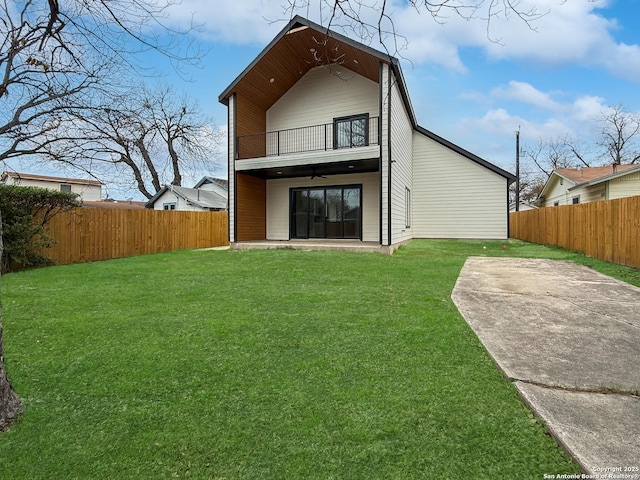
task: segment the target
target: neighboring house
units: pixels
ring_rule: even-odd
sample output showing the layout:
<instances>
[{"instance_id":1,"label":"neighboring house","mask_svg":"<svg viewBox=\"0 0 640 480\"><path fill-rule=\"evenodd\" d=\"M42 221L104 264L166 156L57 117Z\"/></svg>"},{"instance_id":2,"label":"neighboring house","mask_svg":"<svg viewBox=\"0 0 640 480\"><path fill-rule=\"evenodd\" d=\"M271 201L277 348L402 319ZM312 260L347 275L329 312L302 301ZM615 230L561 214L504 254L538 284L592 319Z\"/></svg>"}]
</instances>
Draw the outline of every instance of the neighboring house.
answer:
<instances>
[{"instance_id":1,"label":"neighboring house","mask_svg":"<svg viewBox=\"0 0 640 480\"><path fill-rule=\"evenodd\" d=\"M612 165L601 167L588 167L576 169L558 169L553 171L536 201L537 205L543 207L593 202L603 200L609 200L631 196L640 195L640 165Z\"/></svg>"},{"instance_id":2,"label":"neighboring house","mask_svg":"<svg viewBox=\"0 0 640 480\"><path fill-rule=\"evenodd\" d=\"M216 178L208 176L204 176L200 181L195 184L193 188L197 189L208 190L212 191L222 196L226 199L228 195L228 180L224 179Z\"/></svg>"},{"instance_id":3,"label":"neighboring house","mask_svg":"<svg viewBox=\"0 0 640 480\"><path fill-rule=\"evenodd\" d=\"M525 211L535 209L539 208L534 204L526 201L520 201L519 203L519 207L518 211ZM515 202L511 202L509 206L509 212L511 213L516 211L516 204Z\"/></svg>"},{"instance_id":4,"label":"neighboring house","mask_svg":"<svg viewBox=\"0 0 640 480\"><path fill-rule=\"evenodd\" d=\"M373 242L392 248L412 238L469 238L502 239L508 236L508 185L516 177L418 125L409 98L398 60L299 17L295 17L219 97L219 101L228 106L229 223L230 241L342 238Z\"/></svg>"},{"instance_id":5,"label":"neighboring house","mask_svg":"<svg viewBox=\"0 0 640 480\"><path fill-rule=\"evenodd\" d=\"M12 172L7 171L2 174L1 182L10 185L15 185L37 187L60 191L76 193L82 201L101 201L102 186L101 182L94 180L67 178Z\"/></svg>"},{"instance_id":6,"label":"neighboring house","mask_svg":"<svg viewBox=\"0 0 640 480\"><path fill-rule=\"evenodd\" d=\"M144 206L149 209L162 210L214 211L222 211L227 209L227 194L223 186L225 181L210 177L206 177L193 188L189 188L180 186L166 185L149 200Z\"/></svg>"}]
</instances>

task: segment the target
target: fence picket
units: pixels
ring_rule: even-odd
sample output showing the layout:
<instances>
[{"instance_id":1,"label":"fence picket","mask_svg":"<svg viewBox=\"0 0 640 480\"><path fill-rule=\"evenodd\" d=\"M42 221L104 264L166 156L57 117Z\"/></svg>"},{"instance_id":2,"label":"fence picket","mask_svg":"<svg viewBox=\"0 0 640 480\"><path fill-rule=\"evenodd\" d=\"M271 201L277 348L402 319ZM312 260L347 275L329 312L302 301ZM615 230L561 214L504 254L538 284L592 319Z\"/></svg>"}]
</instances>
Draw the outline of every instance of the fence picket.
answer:
<instances>
[{"instance_id":1,"label":"fence picket","mask_svg":"<svg viewBox=\"0 0 640 480\"><path fill-rule=\"evenodd\" d=\"M55 242L50 248L43 249L42 254L61 264L101 260L184 249L204 248L228 245L228 212L201 212L78 208L57 215L48 223L48 232Z\"/></svg>"},{"instance_id":2,"label":"fence picket","mask_svg":"<svg viewBox=\"0 0 640 480\"><path fill-rule=\"evenodd\" d=\"M510 237L534 243L555 245L569 250L580 251L588 256L640 269L640 196L574 205L544 208L510 213Z\"/></svg>"}]
</instances>

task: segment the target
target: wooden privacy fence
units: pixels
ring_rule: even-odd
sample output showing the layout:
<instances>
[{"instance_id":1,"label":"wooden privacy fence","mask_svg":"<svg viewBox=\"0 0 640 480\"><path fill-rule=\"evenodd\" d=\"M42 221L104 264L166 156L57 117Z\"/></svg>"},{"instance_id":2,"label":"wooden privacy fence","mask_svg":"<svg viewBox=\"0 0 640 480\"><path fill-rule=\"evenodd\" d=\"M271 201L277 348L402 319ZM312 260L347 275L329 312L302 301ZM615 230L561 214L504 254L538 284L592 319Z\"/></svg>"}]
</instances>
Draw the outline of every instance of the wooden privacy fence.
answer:
<instances>
[{"instance_id":1,"label":"wooden privacy fence","mask_svg":"<svg viewBox=\"0 0 640 480\"><path fill-rule=\"evenodd\" d=\"M43 254L61 264L101 260L186 249L204 248L228 245L228 212L205 212L107 209L93 208L77 208L68 212L57 214L48 225L49 235L56 241L52 247L43 250Z\"/></svg>"},{"instance_id":2,"label":"wooden privacy fence","mask_svg":"<svg viewBox=\"0 0 640 480\"><path fill-rule=\"evenodd\" d=\"M582 252L591 257L640 269L640 196L582 204L549 207L512 213L510 215L510 237L534 243L560 246L567 249Z\"/></svg>"}]
</instances>

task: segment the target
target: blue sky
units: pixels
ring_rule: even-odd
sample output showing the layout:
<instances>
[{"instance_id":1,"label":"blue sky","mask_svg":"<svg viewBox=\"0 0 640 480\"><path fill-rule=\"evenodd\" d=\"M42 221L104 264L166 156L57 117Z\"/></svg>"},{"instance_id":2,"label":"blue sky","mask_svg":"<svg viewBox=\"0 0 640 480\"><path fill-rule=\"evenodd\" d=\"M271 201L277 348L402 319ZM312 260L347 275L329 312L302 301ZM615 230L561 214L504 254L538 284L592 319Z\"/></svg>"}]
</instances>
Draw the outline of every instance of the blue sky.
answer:
<instances>
[{"instance_id":1,"label":"blue sky","mask_svg":"<svg viewBox=\"0 0 640 480\"><path fill-rule=\"evenodd\" d=\"M498 42L487 39L487 23L481 19L467 21L453 15L439 24L426 12L417 13L402 0L386 0L396 28L407 39L408 45L398 52L414 110L420 125L507 170L514 172L515 132L520 127L522 145L535 144L538 139L557 137L567 134L593 140L598 133L597 120L609 106L620 104L631 112L640 112L640 30L636 27L640 14L640 0L521 0L524 11L534 5L539 12L548 12L529 27L515 17L494 19L489 27L489 35ZM192 81L188 82L169 72L164 80L190 93L219 128L226 128L227 109L217 101L218 96L285 25L291 14L282 10L287 0L184 0L169 11L171 26L184 27L192 17L202 26L197 38L207 50L200 69L189 70ZM307 0L308 6L296 12L321 24L319 0ZM226 177L226 166L210 173ZM363 0L373 6L376 0ZM340 32L358 40L352 33Z\"/></svg>"}]
</instances>

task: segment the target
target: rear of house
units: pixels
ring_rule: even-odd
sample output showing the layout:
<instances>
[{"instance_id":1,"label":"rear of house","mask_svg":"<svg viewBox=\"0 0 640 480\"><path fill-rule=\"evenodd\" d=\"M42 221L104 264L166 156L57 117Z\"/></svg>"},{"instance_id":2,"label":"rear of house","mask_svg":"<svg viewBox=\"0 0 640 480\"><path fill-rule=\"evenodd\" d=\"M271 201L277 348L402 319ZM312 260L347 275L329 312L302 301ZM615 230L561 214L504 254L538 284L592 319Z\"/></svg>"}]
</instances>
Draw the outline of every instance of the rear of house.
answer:
<instances>
[{"instance_id":1,"label":"rear of house","mask_svg":"<svg viewBox=\"0 0 640 480\"><path fill-rule=\"evenodd\" d=\"M229 107L229 222L231 243L259 240L345 239L376 243L391 249L413 238L506 238L508 234L508 184L515 179L512 175L417 125L398 60L344 37L297 16L219 97L220 101Z\"/></svg>"}]
</instances>

